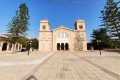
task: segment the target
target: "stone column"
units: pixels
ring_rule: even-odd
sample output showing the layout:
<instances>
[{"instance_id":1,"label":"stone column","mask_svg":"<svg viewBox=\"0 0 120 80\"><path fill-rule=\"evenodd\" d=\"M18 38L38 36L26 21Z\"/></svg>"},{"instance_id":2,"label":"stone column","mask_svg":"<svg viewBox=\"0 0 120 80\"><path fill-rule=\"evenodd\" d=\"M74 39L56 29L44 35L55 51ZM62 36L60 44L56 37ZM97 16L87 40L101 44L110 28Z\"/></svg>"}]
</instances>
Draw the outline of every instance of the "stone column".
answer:
<instances>
[{"instance_id":1,"label":"stone column","mask_svg":"<svg viewBox=\"0 0 120 80\"><path fill-rule=\"evenodd\" d=\"M20 44L18 42L18 47L17 49L19 52L20 48L19 50Z\"/></svg>"},{"instance_id":2,"label":"stone column","mask_svg":"<svg viewBox=\"0 0 120 80\"><path fill-rule=\"evenodd\" d=\"M21 44L19 44L19 50L21 50Z\"/></svg>"},{"instance_id":3,"label":"stone column","mask_svg":"<svg viewBox=\"0 0 120 80\"><path fill-rule=\"evenodd\" d=\"M22 48L22 43L20 46L20 51Z\"/></svg>"},{"instance_id":4,"label":"stone column","mask_svg":"<svg viewBox=\"0 0 120 80\"><path fill-rule=\"evenodd\" d=\"M0 51L2 51L2 49L3 43L1 41L0 46Z\"/></svg>"},{"instance_id":5,"label":"stone column","mask_svg":"<svg viewBox=\"0 0 120 80\"><path fill-rule=\"evenodd\" d=\"M12 44L11 51L15 50L14 49L14 44Z\"/></svg>"},{"instance_id":6,"label":"stone column","mask_svg":"<svg viewBox=\"0 0 120 80\"><path fill-rule=\"evenodd\" d=\"M9 51L9 42L7 45L7 51Z\"/></svg>"},{"instance_id":7,"label":"stone column","mask_svg":"<svg viewBox=\"0 0 120 80\"><path fill-rule=\"evenodd\" d=\"M16 44L14 44L13 51L17 50L16 49Z\"/></svg>"}]
</instances>

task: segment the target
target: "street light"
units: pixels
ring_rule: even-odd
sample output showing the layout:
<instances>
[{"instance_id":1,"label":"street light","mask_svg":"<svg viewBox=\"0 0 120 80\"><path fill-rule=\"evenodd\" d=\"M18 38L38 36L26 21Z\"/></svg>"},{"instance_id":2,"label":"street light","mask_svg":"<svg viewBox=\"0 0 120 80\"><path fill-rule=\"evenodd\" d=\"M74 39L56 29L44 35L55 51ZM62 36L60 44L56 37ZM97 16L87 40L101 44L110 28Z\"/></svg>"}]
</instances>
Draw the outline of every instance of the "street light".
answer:
<instances>
[{"instance_id":1,"label":"street light","mask_svg":"<svg viewBox=\"0 0 120 80\"><path fill-rule=\"evenodd\" d=\"M101 54L101 45L100 44L101 40L97 40L97 42L99 46L100 56Z\"/></svg>"},{"instance_id":2,"label":"street light","mask_svg":"<svg viewBox=\"0 0 120 80\"><path fill-rule=\"evenodd\" d=\"M27 48L28 50L28 54L29 56L29 51L31 47L32 41L30 40L29 39Z\"/></svg>"}]
</instances>

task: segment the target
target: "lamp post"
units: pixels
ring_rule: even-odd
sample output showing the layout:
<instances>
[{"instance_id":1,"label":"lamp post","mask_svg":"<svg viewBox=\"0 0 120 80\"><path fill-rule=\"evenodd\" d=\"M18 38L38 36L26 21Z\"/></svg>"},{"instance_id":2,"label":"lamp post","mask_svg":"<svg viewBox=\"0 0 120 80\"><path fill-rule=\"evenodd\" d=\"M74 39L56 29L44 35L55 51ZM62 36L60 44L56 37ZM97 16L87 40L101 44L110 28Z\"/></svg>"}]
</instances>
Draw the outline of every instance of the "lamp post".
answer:
<instances>
[{"instance_id":1,"label":"lamp post","mask_svg":"<svg viewBox=\"0 0 120 80\"><path fill-rule=\"evenodd\" d=\"M32 41L30 41L29 39L27 48L28 50L28 54L29 56L29 52L31 47Z\"/></svg>"},{"instance_id":2,"label":"lamp post","mask_svg":"<svg viewBox=\"0 0 120 80\"><path fill-rule=\"evenodd\" d=\"M97 40L97 42L99 46L100 56L101 54L101 45L100 44L101 40Z\"/></svg>"}]
</instances>

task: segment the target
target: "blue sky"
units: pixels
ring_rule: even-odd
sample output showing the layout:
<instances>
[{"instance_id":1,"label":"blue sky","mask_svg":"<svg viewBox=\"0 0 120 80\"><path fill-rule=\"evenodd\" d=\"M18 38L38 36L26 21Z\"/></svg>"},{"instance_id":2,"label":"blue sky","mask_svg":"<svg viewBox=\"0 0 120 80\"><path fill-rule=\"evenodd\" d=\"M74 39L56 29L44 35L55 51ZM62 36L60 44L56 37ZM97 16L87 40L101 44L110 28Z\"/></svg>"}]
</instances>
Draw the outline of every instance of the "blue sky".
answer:
<instances>
[{"instance_id":1,"label":"blue sky","mask_svg":"<svg viewBox=\"0 0 120 80\"><path fill-rule=\"evenodd\" d=\"M104 5L90 4L86 4L72 3L58 2L46 0L0 0L0 34L3 33L7 32L7 26L6 26L11 20L15 14L15 11L19 9L19 6L20 4L25 2L27 5L29 9L30 20L30 24L28 34L31 38L35 38L36 36L38 39L39 24L40 20L46 18L50 21L51 29L54 29L61 25L63 25L67 27L68 28L74 29L74 25L75 21L79 18L84 19L86 23L87 39L87 41L90 41L91 37L90 36L93 30L93 29L97 29L100 24L101 23L99 18L101 15L100 11L102 10ZM73 0L71 1L83 2L94 3L98 3L105 4L106 0Z\"/></svg>"}]
</instances>

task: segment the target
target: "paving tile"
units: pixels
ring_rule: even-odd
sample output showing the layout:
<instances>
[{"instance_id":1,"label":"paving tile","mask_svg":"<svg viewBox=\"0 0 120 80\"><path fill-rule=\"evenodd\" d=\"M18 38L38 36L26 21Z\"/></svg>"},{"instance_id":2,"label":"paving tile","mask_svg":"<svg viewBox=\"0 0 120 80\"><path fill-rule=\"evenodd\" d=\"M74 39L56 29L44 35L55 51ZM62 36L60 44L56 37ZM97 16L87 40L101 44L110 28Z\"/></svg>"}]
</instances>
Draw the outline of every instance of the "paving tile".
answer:
<instances>
[{"instance_id":1,"label":"paving tile","mask_svg":"<svg viewBox=\"0 0 120 80\"><path fill-rule=\"evenodd\" d=\"M114 77L116 76L111 75L107 72L101 69L101 68L94 65L92 63L96 64L116 74L118 74L118 78L120 74L120 65L119 58L120 56L116 54L110 54L102 53L102 56L99 55L98 52L79 52L61 51L57 51L44 63L40 66L34 74L30 74L32 75L39 80L120 80ZM0 77L1 80L19 80L18 78L22 77L23 76L28 73L35 67L39 65L38 63L36 64L31 64L27 65L23 64L23 67L19 66L19 65L14 66L12 65L8 67L1 67L0 65L0 69L2 72L0 72L0 73L2 76L2 73L7 74L7 77L4 79L1 75ZM38 52L34 53L38 56L31 54L30 58L28 58L23 54L21 54L21 56L24 56L22 61L33 61L37 62L36 58L39 59L38 57L42 58L43 57L47 55L49 53L45 53L37 54ZM11 61L15 61L19 62L22 58L20 60L20 57L17 59L18 58L12 59L14 58L9 55L6 56L9 57L9 56L12 57L7 59ZM16 72L17 72L16 77L13 76L12 72ZM7 72L11 71L13 71L9 73ZM3 58L0 60L4 60ZM20 54L18 55L20 56ZM21 67L21 69L19 68ZM14 69L15 67L15 71ZM17 69L18 67L18 71ZM15 55L14 56L15 58ZM83 58L85 59L82 59ZM87 60L89 61L86 61ZM26 68L23 68L24 67Z\"/></svg>"}]
</instances>

